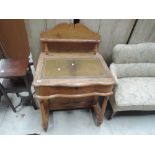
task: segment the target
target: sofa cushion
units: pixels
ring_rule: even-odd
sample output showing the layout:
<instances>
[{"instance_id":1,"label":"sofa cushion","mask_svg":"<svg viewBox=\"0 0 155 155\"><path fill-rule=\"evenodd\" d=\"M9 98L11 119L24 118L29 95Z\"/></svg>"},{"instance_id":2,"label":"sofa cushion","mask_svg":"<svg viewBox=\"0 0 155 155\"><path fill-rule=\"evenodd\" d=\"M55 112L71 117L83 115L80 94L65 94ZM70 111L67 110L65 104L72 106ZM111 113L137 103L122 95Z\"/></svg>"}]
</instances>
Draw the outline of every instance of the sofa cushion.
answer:
<instances>
[{"instance_id":1,"label":"sofa cushion","mask_svg":"<svg viewBox=\"0 0 155 155\"><path fill-rule=\"evenodd\" d=\"M133 78L122 78L118 80L118 84L115 88L114 93L114 95L110 100L114 109L114 111L124 110L154 110L155 108L155 78L151 77L135 77ZM150 108L148 109L147 109L147 105ZM114 100L115 98L115 102Z\"/></svg>"},{"instance_id":2,"label":"sofa cushion","mask_svg":"<svg viewBox=\"0 0 155 155\"><path fill-rule=\"evenodd\" d=\"M132 77L155 77L155 63L138 63L122 64L118 64L112 63L110 66L110 70L116 74L117 78Z\"/></svg>"},{"instance_id":3,"label":"sofa cushion","mask_svg":"<svg viewBox=\"0 0 155 155\"><path fill-rule=\"evenodd\" d=\"M113 53L112 58L113 56L113 62L116 63L120 64L123 63L154 63L155 61L155 43L139 43L141 44L128 45L124 44L120 44L116 45L113 49Z\"/></svg>"}]
</instances>

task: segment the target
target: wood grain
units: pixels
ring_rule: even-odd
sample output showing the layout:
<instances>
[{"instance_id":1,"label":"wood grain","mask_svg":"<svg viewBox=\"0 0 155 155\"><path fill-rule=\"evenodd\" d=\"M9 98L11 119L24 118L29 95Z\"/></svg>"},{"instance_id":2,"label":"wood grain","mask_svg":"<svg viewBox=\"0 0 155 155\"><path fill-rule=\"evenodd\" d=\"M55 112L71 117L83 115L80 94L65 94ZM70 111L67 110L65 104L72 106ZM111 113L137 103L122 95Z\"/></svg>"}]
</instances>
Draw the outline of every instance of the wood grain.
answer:
<instances>
[{"instance_id":1,"label":"wood grain","mask_svg":"<svg viewBox=\"0 0 155 155\"><path fill-rule=\"evenodd\" d=\"M28 58L24 58L26 59L17 59L19 60L15 59L17 60L13 59L1 59L0 64L0 78L4 78L17 77L21 77L26 75L28 64L29 63Z\"/></svg>"},{"instance_id":2,"label":"wood grain","mask_svg":"<svg viewBox=\"0 0 155 155\"><path fill-rule=\"evenodd\" d=\"M45 32L42 32L40 36L40 40L46 42L44 41L53 42L85 42L99 42L100 40L100 36L99 34L89 30L87 27L82 24L79 23L74 25L75 24L62 23L60 24L59 24L52 29L49 30Z\"/></svg>"},{"instance_id":3,"label":"wood grain","mask_svg":"<svg viewBox=\"0 0 155 155\"><path fill-rule=\"evenodd\" d=\"M8 58L19 59L28 58L30 53L29 45L26 31L24 21L23 19L1 19L0 22L0 42L5 53L4 53L7 59Z\"/></svg>"},{"instance_id":4,"label":"wood grain","mask_svg":"<svg viewBox=\"0 0 155 155\"><path fill-rule=\"evenodd\" d=\"M90 96L88 97L72 98L54 98L49 100L49 104L50 102L49 106L50 110L61 110L74 109L78 109L89 108L93 105L96 104L95 99L97 99L92 96Z\"/></svg>"},{"instance_id":5,"label":"wood grain","mask_svg":"<svg viewBox=\"0 0 155 155\"><path fill-rule=\"evenodd\" d=\"M40 105L40 109L42 117L42 126L45 131L47 131L48 126L49 112L49 107L48 100L41 100Z\"/></svg>"}]
</instances>

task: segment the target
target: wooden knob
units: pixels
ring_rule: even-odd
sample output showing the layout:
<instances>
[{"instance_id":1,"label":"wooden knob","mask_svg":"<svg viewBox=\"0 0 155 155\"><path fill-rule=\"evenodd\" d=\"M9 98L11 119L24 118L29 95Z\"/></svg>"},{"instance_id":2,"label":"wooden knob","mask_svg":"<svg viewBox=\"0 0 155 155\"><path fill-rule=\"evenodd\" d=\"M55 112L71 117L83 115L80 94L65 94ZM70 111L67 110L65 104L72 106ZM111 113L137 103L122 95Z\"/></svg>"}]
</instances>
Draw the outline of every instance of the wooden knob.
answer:
<instances>
[{"instance_id":1,"label":"wooden knob","mask_svg":"<svg viewBox=\"0 0 155 155\"><path fill-rule=\"evenodd\" d=\"M46 42L45 44L45 52L47 56L48 54L48 47Z\"/></svg>"}]
</instances>

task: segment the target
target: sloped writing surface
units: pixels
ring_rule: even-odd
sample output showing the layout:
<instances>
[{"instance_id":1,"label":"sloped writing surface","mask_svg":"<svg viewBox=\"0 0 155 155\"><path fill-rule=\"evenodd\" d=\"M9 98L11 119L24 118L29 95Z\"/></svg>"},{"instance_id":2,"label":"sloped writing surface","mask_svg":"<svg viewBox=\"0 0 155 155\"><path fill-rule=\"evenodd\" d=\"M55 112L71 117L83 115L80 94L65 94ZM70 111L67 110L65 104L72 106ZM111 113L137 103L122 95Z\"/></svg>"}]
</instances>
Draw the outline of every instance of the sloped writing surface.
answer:
<instances>
[{"instance_id":1,"label":"sloped writing surface","mask_svg":"<svg viewBox=\"0 0 155 155\"><path fill-rule=\"evenodd\" d=\"M45 60L44 58L44 63L42 69L42 74L41 78L44 79L61 78L88 78L93 77L91 78L103 77L107 78L109 74L105 73L104 68L99 58L77 58L56 59L52 59L46 58Z\"/></svg>"}]
</instances>

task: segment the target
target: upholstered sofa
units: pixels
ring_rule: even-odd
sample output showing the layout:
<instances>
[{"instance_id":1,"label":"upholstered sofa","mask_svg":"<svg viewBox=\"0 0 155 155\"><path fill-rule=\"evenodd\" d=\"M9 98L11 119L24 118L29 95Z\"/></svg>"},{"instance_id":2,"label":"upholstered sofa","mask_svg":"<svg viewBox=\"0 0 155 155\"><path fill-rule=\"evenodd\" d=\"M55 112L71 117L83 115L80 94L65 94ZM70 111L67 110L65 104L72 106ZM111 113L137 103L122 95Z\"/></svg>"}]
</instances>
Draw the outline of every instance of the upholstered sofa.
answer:
<instances>
[{"instance_id":1,"label":"upholstered sofa","mask_svg":"<svg viewBox=\"0 0 155 155\"><path fill-rule=\"evenodd\" d=\"M121 111L150 111L155 110L155 43L143 43L139 44L129 45L123 44L119 44L114 47L112 56L113 62L110 66L110 69L116 81L116 84L114 88L114 92L113 96L110 97L110 103L113 111L109 116L109 120L116 112Z\"/></svg>"}]
</instances>

